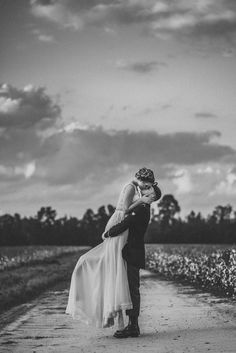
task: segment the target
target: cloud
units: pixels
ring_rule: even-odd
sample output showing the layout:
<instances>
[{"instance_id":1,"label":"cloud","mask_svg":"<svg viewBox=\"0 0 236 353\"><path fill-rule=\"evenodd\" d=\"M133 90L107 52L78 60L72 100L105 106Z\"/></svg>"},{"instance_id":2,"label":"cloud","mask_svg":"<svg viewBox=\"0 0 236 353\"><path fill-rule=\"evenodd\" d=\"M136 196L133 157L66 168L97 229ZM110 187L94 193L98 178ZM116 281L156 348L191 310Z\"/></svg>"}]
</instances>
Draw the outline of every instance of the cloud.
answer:
<instances>
[{"instance_id":1,"label":"cloud","mask_svg":"<svg viewBox=\"0 0 236 353\"><path fill-rule=\"evenodd\" d=\"M214 113L204 112L199 112L195 114L196 119L197 118L204 119L210 119L214 118L213 119L217 118L217 115L213 114Z\"/></svg>"},{"instance_id":2,"label":"cloud","mask_svg":"<svg viewBox=\"0 0 236 353\"><path fill-rule=\"evenodd\" d=\"M203 133L187 132L167 134L159 134L153 131L142 131L134 132L126 130L119 131L113 130L105 130L98 126L87 126L75 121L71 123L63 123L60 106L54 102L53 98L45 92L45 88L34 88L31 84L22 88L17 88L3 83L0 87L0 126L1 130L0 149L0 156L1 174L7 176L38 180L52 185L57 184L75 184L86 178L97 185L98 180L109 180L113 175L121 176L125 169L136 169L143 165L148 165L159 170L159 174L165 175L165 166L171 164L179 166L189 166L203 163L228 160L236 158L236 151L229 146L217 144L216 139L220 137L220 133L216 131L210 131Z\"/></svg>"},{"instance_id":3,"label":"cloud","mask_svg":"<svg viewBox=\"0 0 236 353\"><path fill-rule=\"evenodd\" d=\"M36 166L35 161L31 161L31 162L24 164L16 164L13 166L8 166L0 165L0 170L1 182L6 181L10 182L15 181L19 181L23 179L29 179L35 174L36 170Z\"/></svg>"},{"instance_id":4,"label":"cloud","mask_svg":"<svg viewBox=\"0 0 236 353\"><path fill-rule=\"evenodd\" d=\"M49 35L40 34L38 37L39 41L49 43L53 42L54 40L53 36Z\"/></svg>"},{"instance_id":5,"label":"cloud","mask_svg":"<svg viewBox=\"0 0 236 353\"><path fill-rule=\"evenodd\" d=\"M31 0L31 10L34 15L54 22L71 29L76 30L81 30L85 25L99 26L103 28L109 28L110 26L123 25L130 26L134 24L138 24L143 26L152 34L164 37L169 35L174 36L179 34L183 35L199 37L205 36L210 38L223 37L228 39L236 34L236 5L234 1L226 0L183 0L179 1L171 0L166 1L146 0L115 0L111 1L107 0L89 0L85 1L69 0L65 1L61 0L55 1L35 0Z\"/></svg>"},{"instance_id":6,"label":"cloud","mask_svg":"<svg viewBox=\"0 0 236 353\"><path fill-rule=\"evenodd\" d=\"M59 24L66 28L77 30L83 28L83 21L79 13L80 7L78 6L76 7L76 11L74 12L73 8L75 4L75 1L69 1L65 2L61 1L57 1L31 0L31 10L34 16L41 18L44 18L48 20ZM78 5L81 2L77 1Z\"/></svg>"},{"instance_id":7,"label":"cloud","mask_svg":"<svg viewBox=\"0 0 236 353\"><path fill-rule=\"evenodd\" d=\"M203 36L214 37L212 38L222 37L226 38L231 35L235 35L236 29L236 14L235 10L233 11L225 9L220 13L213 14L209 13L204 16L200 18L198 22L196 22L192 29L192 33L200 37Z\"/></svg>"},{"instance_id":8,"label":"cloud","mask_svg":"<svg viewBox=\"0 0 236 353\"><path fill-rule=\"evenodd\" d=\"M9 113L11 114L15 113L18 109L20 104L20 100L18 99L13 99L5 97L1 97L0 95L0 114L5 114Z\"/></svg>"},{"instance_id":9,"label":"cloud","mask_svg":"<svg viewBox=\"0 0 236 353\"><path fill-rule=\"evenodd\" d=\"M156 70L160 67L165 67L168 65L167 64L163 62L153 61L141 61L133 62L121 60L116 63L116 67L121 70L131 71L143 74L145 74Z\"/></svg>"},{"instance_id":10,"label":"cloud","mask_svg":"<svg viewBox=\"0 0 236 353\"><path fill-rule=\"evenodd\" d=\"M226 178L224 170L231 164L230 173L235 174L234 168L236 157L236 152L232 147L218 143L217 139L222 135L216 131L208 131L203 133L187 132L160 134L154 131L105 130L98 126L82 125L75 120L70 123L63 121L60 107L44 88L39 89L29 85L22 88L17 88L3 83L0 87L0 187L4 205L17 205L19 211L22 206L31 213L31 206L35 204L35 209L43 204L52 200L65 209L77 209L78 204L83 210L90 205L112 202L116 198L122 184L130 180L138 168L146 166L154 170L156 177L167 184L168 193L178 194L184 200L190 198L189 194L196 196L198 191L198 202L202 198L202 194L214 190L222 182L234 184L232 175ZM219 186L212 198L218 201L223 194L223 186ZM209 182L215 178L214 185ZM39 193L35 197L35 189ZM219 166L213 168L214 163Z\"/></svg>"},{"instance_id":11,"label":"cloud","mask_svg":"<svg viewBox=\"0 0 236 353\"><path fill-rule=\"evenodd\" d=\"M174 185L178 186L177 187L176 193L179 194L185 194L191 192L193 189L193 183L192 183L190 174L187 169L180 169L175 172L173 180Z\"/></svg>"},{"instance_id":12,"label":"cloud","mask_svg":"<svg viewBox=\"0 0 236 353\"><path fill-rule=\"evenodd\" d=\"M62 121L58 120L60 116L60 107L54 103L51 97L45 93L44 88L36 89L31 86L19 89L6 85L2 85L0 91L3 98L21 101L12 111L11 104L4 104L4 111L0 116L0 125L5 131L0 141L0 163L5 167L16 167L25 171L24 175L40 179L50 184L72 184L87 178L91 180L106 180L115 175L120 175L126 166L136 169L142 165L150 165L161 170L166 164L185 165L192 165L204 162L223 160L228 157L235 156L236 151L231 147L212 142L221 135L216 131L210 131L203 133L187 132L167 134L160 134L150 131L144 131L134 132L126 130L119 131L113 130L109 131L97 126L82 126L78 123L74 122L63 126ZM37 165L37 169L33 167L32 161ZM45 133L51 127L50 134Z\"/></svg>"},{"instance_id":13,"label":"cloud","mask_svg":"<svg viewBox=\"0 0 236 353\"><path fill-rule=\"evenodd\" d=\"M217 184L215 186L213 190L211 190L210 194L211 196L222 195L227 195L229 196L236 195L236 173L233 172L229 170L228 171L223 180L219 180L221 181Z\"/></svg>"},{"instance_id":14,"label":"cloud","mask_svg":"<svg viewBox=\"0 0 236 353\"><path fill-rule=\"evenodd\" d=\"M52 184L75 183L86 178L94 181L99 180L107 181L115 175L120 176L125 166L129 166L129 169L136 169L143 165L148 165L156 169L161 171L164 166L168 164L181 165L190 165L213 161L223 161L225 157L235 155L236 151L229 146L221 145L212 142L212 139L221 135L217 132L195 133L181 133L161 135L154 132L107 131L99 127L89 127L86 129L75 129L69 132L62 132L50 137L44 146L45 150L52 150L52 145L60 146L53 157L48 158L44 157L44 169L47 170L47 181Z\"/></svg>"},{"instance_id":15,"label":"cloud","mask_svg":"<svg viewBox=\"0 0 236 353\"><path fill-rule=\"evenodd\" d=\"M208 175L210 175L214 173L219 175L220 171L218 167L217 169L212 167L212 166L207 165L205 166L199 166L196 171L196 173L202 175L200 174L205 175L203 174Z\"/></svg>"},{"instance_id":16,"label":"cloud","mask_svg":"<svg viewBox=\"0 0 236 353\"><path fill-rule=\"evenodd\" d=\"M8 84L2 84L0 87L0 133L1 137L0 142L0 163L5 170L5 174L11 178L15 175L21 177L21 176L30 177L36 173L32 163L43 156L53 154L58 147L54 144L53 146L47 142L47 150L45 144L49 137L55 130L57 131L61 123L61 110L58 104L54 102L53 98L48 95L43 87L38 88L28 85L22 88L17 88Z\"/></svg>"},{"instance_id":17,"label":"cloud","mask_svg":"<svg viewBox=\"0 0 236 353\"><path fill-rule=\"evenodd\" d=\"M36 37L39 41L47 43L51 43L55 41L54 37L51 35L46 34L40 30L38 29L33 29L32 32Z\"/></svg>"},{"instance_id":18,"label":"cloud","mask_svg":"<svg viewBox=\"0 0 236 353\"><path fill-rule=\"evenodd\" d=\"M36 170L35 160L31 162L26 164L27 165L21 166L16 166L14 171L15 175L22 174L24 175L26 179L32 177Z\"/></svg>"},{"instance_id":19,"label":"cloud","mask_svg":"<svg viewBox=\"0 0 236 353\"><path fill-rule=\"evenodd\" d=\"M8 168L9 173L16 175L19 170L18 176L34 179L52 185L73 185L85 180L95 185L99 184L101 180L108 183L110 178L119 177L123 174L125 167L127 175L129 170L135 170L143 165L147 165L158 171L158 175L165 176L165 166L169 164L181 166L189 166L212 161L220 161L224 163L225 158L235 156L236 152L233 148L211 141L221 135L217 132L213 131L202 133L191 133L187 132L162 135L152 131L141 132L134 132L126 130L120 131L108 131L98 127L84 126L74 123L58 127L56 125L50 135L39 134L40 126L36 124L32 129L21 129L17 124L5 132L0 141L0 159L2 168Z\"/></svg>"},{"instance_id":20,"label":"cloud","mask_svg":"<svg viewBox=\"0 0 236 353\"><path fill-rule=\"evenodd\" d=\"M44 87L35 88L31 85L26 86L22 89L17 88L3 83L0 87L0 128L22 128L27 129L37 124L41 129L45 129L54 124L60 115L61 110L59 106L53 102L51 98L46 93Z\"/></svg>"},{"instance_id":21,"label":"cloud","mask_svg":"<svg viewBox=\"0 0 236 353\"><path fill-rule=\"evenodd\" d=\"M232 147L216 143L221 134L216 131L210 131L202 133L190 132L160 134L153 131L127 131L105 130L101 127L80 125L78 122L68 123L59 122L53 114L51 124L41 125L39 121L32 116L34 124L4 124L4 131L1 135L0 144L0 188L5 212L8 206L10 210L28 213L36 212L41 205L50 205L62 212L76 214L83 211L88 207L97 207L102 204L115 203L119 192L122 185L132 178L137 169L145 165L153 169L158 180L165 185L164 193L172 193L180 199L181 207L188 210L198 203L206 208L211 201L213 206L230 197L230 190L235 196L235 171L232 164L236 159L236 152ZM9 86L3 85L0 90L3 97L18 99L9 94ZM19 90L23 96L34 90L30 85ZM12 114L16 115L16 111L21 109L20 105L13 109ZM48 100L54 105L52 97L47 95ZM212 190L213 194L209 195Z\"/></svg>"},{"instance_id":22,"label":"cloud","mask_svg":"<svg viewBox=\"0 0 236 353\"><path fill-rule=\"evenodd\" d=\"M183 0L178 2L169 0L168 5L164 11L159 11L157 17L149 23L151 29L154 35L163 35L167 38L167 35L174 36L189 36L192 38L215 38L213 39L221 38L229 40L231 38L235 38L236 30L236 6L226 0L217 1L213 0L201 1L203 0L193 1L187 1Z\"/></svg>"},{"instance_id":23,"label":"cloud","mask_svg":"<svg viewBox=\"0 0 236 353\"><path fill-rule=\"evenodd\" d=\"M234 205L236 200L236 174L233 170L233 164L223 163L220 161L213 161L205 163L201 163L194 165L183 166L173 165L167 165L165 169L166 175L161 181L161 185L164 181L165 190L177 197L184 215L189 213L191 209L202 212L205 215L212 211L216 205L222 205L230 203L230 204Z\"/></svg>"}]
</instances>

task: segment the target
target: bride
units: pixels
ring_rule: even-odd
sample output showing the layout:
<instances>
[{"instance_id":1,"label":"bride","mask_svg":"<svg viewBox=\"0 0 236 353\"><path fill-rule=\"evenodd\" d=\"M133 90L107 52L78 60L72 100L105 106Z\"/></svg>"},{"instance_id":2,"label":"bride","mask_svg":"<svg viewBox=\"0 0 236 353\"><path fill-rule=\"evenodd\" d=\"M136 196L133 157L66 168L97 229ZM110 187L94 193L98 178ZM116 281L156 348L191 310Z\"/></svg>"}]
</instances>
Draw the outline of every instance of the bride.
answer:
<instances>
[{"instance_id":1,"label":"bride","mask_svg":"<svg viewBox=\"0 0 236 353\"><path fill-rule=\"evenodd\" d=\"M75 319L79 319L85 323L104 328L109 327L114 325L114 319L118 316L118 329L124 329L124 314L126 309L132 309L132 303L129 288L127 274L127 265L122 256L122 249L127 241L128 235L128 229L121 236L110 238L103 238L103 242L80 257L72 274L68 302L66 309L66 313L71 315ZM155 180L153 172L149 169L145 168L141 168L135 175L134 180L124 186L119 196L117 206L115 211L109 220L103 234L112 227L123 220L128 213L139 204L147 202L148 196L142 196L142 190L149 189Z\"/></svg>"}]
</instances>

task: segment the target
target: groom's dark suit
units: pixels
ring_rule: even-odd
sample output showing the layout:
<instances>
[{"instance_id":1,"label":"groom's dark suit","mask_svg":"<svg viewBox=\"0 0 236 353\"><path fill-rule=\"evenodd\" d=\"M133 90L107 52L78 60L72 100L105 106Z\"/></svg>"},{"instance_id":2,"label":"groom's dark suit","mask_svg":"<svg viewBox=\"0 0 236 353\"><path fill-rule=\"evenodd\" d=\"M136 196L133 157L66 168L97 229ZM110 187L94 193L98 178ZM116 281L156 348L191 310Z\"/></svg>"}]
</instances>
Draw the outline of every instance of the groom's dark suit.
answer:
<instances>
[{"instance_id":1,"label":"groom's dark suit","mask_svg":"<svg viewBox=\"0 0 236 353\"><path fill-rule=\"evenodd\" d=\"M126 313L128 316L138 317L140 312L140 294L139 289L140 285L139 270L141 268L145 268L145 252L144 237L150 218L150 205L146 204L141 204L134 209L122 222L114 226L108 231L103 235L106 237L114 237L119 235L127 229L129 229L128 242L124 247L122 251L123 258L127 261L127 269L128 279L131 297L133 305L133 309L127 310Z\"/></svg>"}]
</instances>

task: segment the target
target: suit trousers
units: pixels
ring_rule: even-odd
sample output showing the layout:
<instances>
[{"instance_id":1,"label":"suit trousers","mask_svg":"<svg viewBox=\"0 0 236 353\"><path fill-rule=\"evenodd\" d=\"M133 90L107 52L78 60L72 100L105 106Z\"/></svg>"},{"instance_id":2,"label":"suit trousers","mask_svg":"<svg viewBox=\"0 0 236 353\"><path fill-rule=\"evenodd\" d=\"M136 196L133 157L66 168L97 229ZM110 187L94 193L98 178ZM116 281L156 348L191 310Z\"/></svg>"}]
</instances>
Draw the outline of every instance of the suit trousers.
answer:
<instances>
[{"instance_id":1,"label":"suit trousers","mask_svg":"<svg viewBox=\"0 0 236 353\"><path fill-rule=\"evenodd\" d=\"M140 272L139 274L140 269L128 263L127 264L127 270L128 280L131 298L133 306L133 308L131 309L126 310L126 315L138 318L138 317L140 313Z\"/></svg>"}]
</instances>

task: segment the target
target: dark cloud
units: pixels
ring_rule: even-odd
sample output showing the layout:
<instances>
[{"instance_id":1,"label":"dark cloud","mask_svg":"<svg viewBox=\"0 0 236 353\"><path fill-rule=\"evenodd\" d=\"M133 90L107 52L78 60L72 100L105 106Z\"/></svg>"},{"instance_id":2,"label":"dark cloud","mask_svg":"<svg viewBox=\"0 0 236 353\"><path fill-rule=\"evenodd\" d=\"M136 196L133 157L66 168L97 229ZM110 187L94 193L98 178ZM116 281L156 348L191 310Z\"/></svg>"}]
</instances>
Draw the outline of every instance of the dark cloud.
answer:
<instances>
[{"instance_id":1,"label":"dark cloud","mask_svg":"<svg viewBox=\"0 0 236 353\"><path fill-rule=\"evenodd\" d=\"M165 0L161 1L151 0L139 0L135 1L129 0L89 0L77 1L79 0L57 1L39 1L32 0L31 3L33 14L37 16L43 17L71 28L79 29L85 25L94 25L103 27L107 25L122 25L143 24L150 33L158 34L183 35L214 37L224 37L228 38L235 35L236 27L236 6L234 1L224 0L208 0L207 2L199 1L185 1Z\"/></svg>"},{"instance_id":2,"label":"dark cloud","mask_svg":"<svg viewBox=\"0 0 236 353\"><path fill-rule=\"evenodd\" d=\"M29 85L22 89L17 88L3 83L0 87L0 128L23 128L25 129L30 128L36 125L42 130L46 129L50 126L54 125L59 116L61 111L59 106L53 102L52 98L45 93L45 88L41 87L35 88Z\"/></svg>"},{"instance_id":3,"label":"dark cloud","mask_svg":"<svg viewBox=\"0 0 236 353\"><path fill-rule=\"evenodd\" d=\"M121 61L117 63L116 67L121 70L124 70L131 71L143 74L151 72L156 70L160 67L167 66L167 64L163 62L153 61L143 61L131 62Z\"/></svg>"},{"instance_id":4,"label":"dark cloud","mask_svg":"<svg viewBox=\"0 0 236 353\"><path fill-rule=\"evenodd\" d=\"M0 165L6 167L25 164L35 161L37 166L35 176L51 184L70 184L89 178L100 180L120 173L124 166L132 166L137 169L140 165L150 165L160 168L169 164L182 165L191 165L213 161L221 161L226 157L235 156L235 150L229 146L213 143L212 139L221 135L217 132L193 133L188 132L161 135L155 132L106 131L99 127L78 129L56 132L44 138L37 134L37 130L30 129L26 130L12 129L0 139Z\"/></svg>"},{"instance_id":5,"label":"dark cloud","mask_svg":"<svg viewBox=\"0 0 236 353\"><path fill-rule=\"evenodd\" d=\"M232 14L225 18L224 19L223 15L221 19L219 15L219 17L212 21L207 18L200 19L196 25L194 26L189 27L189 28L186 26L185 30L187 34L190 34L196 37L202 37L219 38L230 39L230 37L235 35L236 33L236 12L232 13Z\"/></svg>"},{"instance_id":6,"label":"dark cloud","mask_svg":"<svg viewBox=\"0 0 236 353\"><path fill-rule=\"evenodd\" d=\"M220 132L212 131L203 133L187 132L167 134L161 134L151 131L144 131L134 132L126 130L120 131L107 131L100 127L81 127L75 124L62 128L62 121L58 124L58 114L60 114L60 107L53 103L53 99L45 93L45 89L34 89L30 87L19 89L6 85L1 85L1 97L0 164L0 173L6 180L8 176L12 180L27 178L51 184L71 185L86 180L96 185L102 180L107 181L111 178L122 176L125 168L136 169L145 164L160 171L164 175L164 170L167 165L193 165L210 161L224 163L228 158L235 159L236 151L229 146L217 144L214 139L220 136Z\"/></svg>"},{"instance_id":7,"label":"dark cloud","mask_svg":"<svg viewBox=\"0 0 236 353\"><path fill-rule=\"evenodd\" d=\"M50 138L47 136L49 132L53 135L53 131L58 130L57 124L60 123L60 116L61 110L58 104L54 103L53 98L46 94L45 88L35 88L31 86L27 86L23 88L17 88L11 85L5 84L0 85L0 129L1 133L0 144L0 166L2 166L2 172L1 174L12 178L23 173L16 172L25 168L27 175L27 165L40 158L54 154L58 147L55 143L53 145L49 143Z\"/></svg>"},{"instance_id":8,"label":"dark cloud","mask_svg":"<svg viewBox=\"0 0 236 353\"><path fill-rule=\"evenodd\" d=\"M70 133L61 133L50 139L50 143L60 145L60 149L53 158L45 162L51 165L48 170L47 179L50 183L70 183L87 178L95 178L95 180L106 180L115 175L119 175L122 171L124 166L131 166L135 169L142 165L146 165L153 166L154 169L160 169L166 165L170 164L181 165L193 165L199 163L214 161L222 161L225 156L230 156L235 155L236 151L229 146L221 145L212 142L212 139L221 135L217 132L195 133L180 133L161 135L154 132L106 131L100 128L92 128L85 130L76 130ZM60 143L56 142L60 138Z\"/></svg>"},{"instance_id":9,"label":"dark cloud","mask_svg":"<svg viewBox=\"0 0 236 353\"><path fill-rule=\"evenodd\" d=\"M204 112L199 112L195 114L196 119L197 118L206 119L213 119L217 118L217 115L213 114L214 113Z\"/></svg>"}]
</instances>

